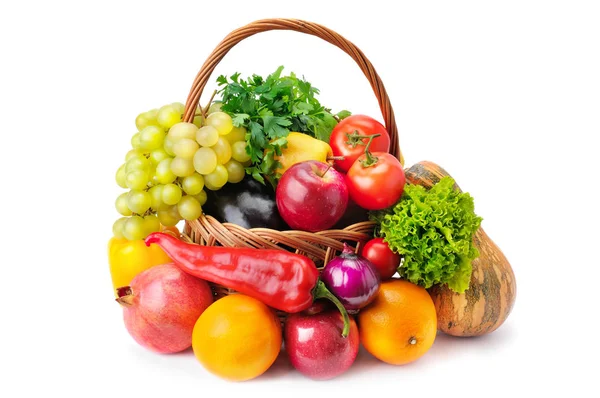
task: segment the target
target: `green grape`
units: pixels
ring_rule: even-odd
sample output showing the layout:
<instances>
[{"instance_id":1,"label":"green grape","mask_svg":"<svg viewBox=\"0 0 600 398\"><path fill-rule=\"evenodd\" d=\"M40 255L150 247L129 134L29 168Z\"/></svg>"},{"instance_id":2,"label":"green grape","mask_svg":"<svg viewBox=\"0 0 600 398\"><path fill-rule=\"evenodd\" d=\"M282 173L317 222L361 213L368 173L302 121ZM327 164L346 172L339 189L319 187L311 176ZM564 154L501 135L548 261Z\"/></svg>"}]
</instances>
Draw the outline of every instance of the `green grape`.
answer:
<instances>
[{"instance_id":1,"label":"green grape","mask_svg":"<svg viewBox=\"0 0 600 398\"><path fill-rule=\"evenodd\" d=\"M139 170L147 172L151 169L151 163L145 156L141 155L136 155L131 157L126 163L125 172L129 173L133 171Z\"/></svg>"},{"instance_id":2,"label":"green grape","mask_svg":"<svg viewBox=\"0 0 600 398\"><path fill-rule=\"evenodd\" d=\"M160 222L157 216L155 215L149 215L145 216L143 220L144 220L145 237L151 233L160 231Z\"/></svg>"},{"instance_id":3,"label":"green grape","mask_svg":"<svg viewBox=\"0 0 600 398\"><path fill-rule=\"evenodd\" d=\"M158 110L157 120L160 126L166 129L169 129L177 123L181 122L182 116L177 110L176 108L170 105L165 105Z\"/></svg>"},{"instance_id":4,"label":"green grape","mask_svg":"<svg viewBox=\"0 0 600 398\"><path fill-rule=\"evenodd\" d=\"M182 183L182 188L185 193L189 195L195 195L199 193L203 189L204 185L204 180L203 176L197 173L192 174L194 175L188 176L183 178Z\"/></svg>"},{"instance_id":5,"label":"green grape","mask_svg":"<svg viewBox=\"0 0 600 398\"><path fill-rule=\"evenodd\" d=\"M144 219L139 216L132 216L124 223L123 232L124 237L129 240L135 240L144 239L146 235L145 232L145 226Z\"/></svg>"},{"instance_id":6,"label":"green grape","mask_svg":"<svg viewBox=\"0 0 600 398\"><path fill-rule=\"evenodd\" d=\"M147 112L142 113L137 116L135 122L137 129L141 131L143 128L150 126L155 126L158 124L157 119L158 109L154 109Z\"/></svg>"},{"instance_id":7,"label":"green grape","mask_svg":"<svg viewBox=\"0 0 600 398\"><path fill-rule=\"evenodd\" d=\"M230 133L233 127L232 119L229 115L220 111L209 114L206 120L206 124L212 126L216 128L220 135L226 135Z\"/></svg>"},{"instance_id":8,"label":"green grape","mask_svg":"<svg viewBox=\"0 0 600 398\"><path fill-rule=\"evenodd\" d=\"M198 108L193 119L193 124L199 128L202 127L205 121L203 116L202 115L200 110Z\"/></svg>"},{"instance_id":9,"label":"green grape","mask_svg":"<svg viewBox=\"0 0 600 398\"><path fill-rule=\"evenodd\" d=\"M250 160L250 156L246 151L246 142L244 141L236 141L238 142L234 142L231 146L232 158L237 161L241 163L245 162Z\"/></svg>"},{"instance_id":10,"label":"green grape","mask_svg":"<svg viewBox=\"0 0 600 398\"><path fill-rule=\"evenodd\" d=\"M147 185L149 187L155 186L156 185L160 183L156 177L156 168L152 166L148 172L148 179L149 181Z\"/></svg>"},{"instance_id":11,"label":"green grape","mask_svg":"<svg viewBox=\"0 0 600 398\"><path fill-rule=\"evenodd\" d=\"M205 126L198 129L195 138L197 143L204 147L210 147L214 145L218 142L219 138L219 133L214 127L210 126Z\"/></svg>"},{"instance_id":12,"label":"green grape","mask_svg":"<svg viewBox=\"0 0 600 398\"><path fill-rule=\"evenodd\" d=\"M156 170L155 175L157 181L161 184L168 184L173 182L178 177L171 171L171 167L172 159L168 158L163 160L156 166Z\"/></svg>"},{"instance_id":13,"label":"green grape","mask_svg":"<svg viewBox=\"0 0 600 398\"><path fill-rule=\"evenodd\" d=\"M170 157L166 152L164 148L159 148L150 152L149 159L153 165L158 165L161 161Z\"/></svg>"},{"instance_id":14,"label":"green grape","mask_svg":"<svg viewBox=\"0 0 600 398\"><path fill-rule=\"evenodd\" d=\"M170 156L175 156L173 150L174 140L167 135L167 138L166 136L163 143L163 147L166 153Z\"/></svg>"},{"instance_id":15,"label":"green grape","mask_svg":"<svg viewBox=\"0 0 600 398\"><path fill-rule=\"evenodd\" d=\"M196 136L197 130L198 132L198 127L191 123L181 122L176 124L170 129L168 133L168 137L174 142L181 138L186 138L194 140Z\"/></svg>"},{"instance_id":16,"label":"green grape","mask_svg":"<svg viewBox=\"0 0 600 398\"><path fill-rule=\"evenodd\" d=\"M162 197L163 185L156 185L151 188L148 191L151 197L151 203L150 208L155 211L165 210L168 206L163 202Z\"/></svg>"},{"instance_id":17,"label":"green grape","mask_svg":"<svg viewBox=\"0 0 600 398\"><path fill-rule=\"evenodd\" d=\"M118 196L115 203L115 206L118 213L124 216L128 216L132 215L132 211L129 207L128 204L128 200L129 192L125 192Z\"/></svg>"},{"instance_id":18,"label":"green grape","mask_svg":"<svg viewBox=\"0 0 600 398\"><path fill-rule=\"evenodd\" d=\"M199 148L198 143L193 139L184 138L180 138L175 142L173 147L173 151L177 157L179 157L187 159L191 159Z\"/></svg>"},{"instance_id":19,"label":"green grape","mask_svg":"<svg viewBox=\"0 0 600 398\"><path fill-rule=\"evenodd\" d=\"M128 151L125 157L125 161L128 161L131 157L138 156L142 156L143 154L144 153L140 151L135 149L130 149L132 150Z\"/></svg>"},{"instance_id":20,"label":"green grape","mask_svg":"<svg viewBox=\"0 0 600 398\"><path fill-rule=\"evenodd\" d=\"M195 195L193 195L200 204L201 206L205 204L207 200L207 196L206 191L202 190L199 194Z\"/></svg>"},{"instance_id":21,"label":"green grape","mask_svg":"<svg viewBox=\"0 0 600 398\"><path fill-rule=\"evenodd\" d=\"M175 206L168 206L165 210L157 211L157 216L161 224L165 226L174 226L182 219L178 212L176 204Z\"/></svg>"},{"instance_id":22,"label":"green grape","mask_svg":"<svg viewBox=\"0 0 600 398\"><path fill-rule=\"evenodd\" d=\"M245 169L243 165L235 160L231 160L224 164L228 174L228 182L233 183L237 183L242 181L245 175Z\"/></svg>"},{"instance_id":23,"label":"green grape","mask_svg":"<svg viewBox=\"0 0 600 398\"><path fill-rule=\"evenodd\" d=\"M192 175L195 171L194 166L192 159L187 159L180 157L174 157L171 162L171 170L175 175L180 177L184 177Z\"/></svg>"},{"instance_id":24,"label":"green grape","mask_svg":"<svg viewBox=\"0 0 600 398\"><path fill-rule=\"evenodd\" d=\"M246 128L242 126L243 127L236 127L234 126L229 134L225 135L225 138L232 144L238 141L245 141L247 132Z\"/></svg>"},{"instance_id":25,"label":"green grape","mask_svg":"<svg viewBox=\"0 0 600 398\"><path fill-rule=\"evenodd\" d=\"M185 195L187 196L182 197L180 201L177 205L178 212L184 220L194 220L199 218L202 213L202 209L200 204L193 196L189 196Z\"/></svg>"},{"instance_id":26,"label":"green grape","mask_svg":"<svg viewBox=\"0 0 600 398\"><path fill-rule=\"evenodd\" d=\"M137 150L141 149L140 134L139 132L138 132L134 134L131 139L131 144L132 148Z\"/></svg>"},{"instance_id":27,"label":"green grape","mask_svg":"<svg viewBox=\"0 0 600 398\"><path fill-rule=\"evenodd\" d=\"M208 174L204 176L205 184L206 187L211 190L218 190L227 183L228 178L228 174L227 170L223 165L219 164L212 173Z\"/></svg>"},{"instance_id":28,"label":"green grape","mask_svg":"<svg viewBox=\"0 0 600 398\"><path fill-rule=\"evenodd\" d=\"M205 189L207 189L213 191L217 191L222 188L214 185L209 181L205 181Z\"/></svg>"},{"instance_id":29,"label":"green grape","mask_svg":"<svg viewBox=\"0 0 600 398\"><path fill-rule=\"evenodd\" d=\"M139 132L140 136L140 146L143 150L147 151L151 151L162 147L166 135L165 131L161 128L156 126L148 126Z\"/></svg>"},{"instance_id":30,"label":"green grape","mask_svg":"<svg viewBox=\"0 0 600 398\"><path fill-rule=\"evenodd\" d=\"M113 225L113 229L112 227L114 237L121 239L124 238L124 233L123 235L124 230L124 226L128 219L128 217L122 217L118 219L117 219Z\"/></svg>"},{"instance_id":31,"label":"green grape","mask_svg":"<svg viewBox=\"0 0 600 398\"><path fill-rule=\"evenodd\" d=\"M204 147L202 147L196 151L193 160L193 164L196 171L201 174L205 175L210 173L214 171L217 164L217 156L213 149Z\"/></svg>"},{"instance_id":32,"label":"green grape","mask_svg":"<svg viewBox=\"0 0 600 398\"><path fill-rule=\"evenodd\" d=\"M147 185L149 181L148 174L146 171L140 170L134 170L126 174L126 184L129 189L134 190L140 190L144 189Z\"/></svg>"},{"instance_id":33,"label":"green grape","mask_svg":"<svg viewBox=\"0 0 600 398\"><path fill-rule=\"evenodd\" d=\"M149 209L152 202L152 197L148 192L139 190L133 190L128 193L127 199L127 204L129 209L133 212L137 214L143 214Z\"/></svg>"},{"instance_id":34,"label":"green grape","mask_svg":"<svg viewBox=\"0 0 600 398\"><path fill-rule=\"evenodd\" d=\"M221 101L214 101L210 106L208 110L208 114L210 114L221 111L222 103Z\"/></svg>"},{"instance_id":35,"label":"green grape","mask_svg":"<svg viewBox=\"0 0 600 398\"><path fill-rule=\"evenodd\" d=\"M180 187L172 183L163 186L162 192L161 196L164 203L168 205L176 205L180 200L182 196L182 192Z\"/></svg>"},{"instance_id":36,"label":"green grape","mask_svg":"<svg viewBox=\"0 0 600 398\"><path fill-rule=\"evenodd\" d=\"M220 137L215 145L211 147L215 152L217 156L217 162L220 164L224 164L228 162L231 158L232 154L232 150L230 144L224 137Z\"/></svg>"},{"instance_id":37,"label":"green grape","mask_svg":"<svg viewBox=\"0 0 600 398\"><path fill-rule=\"evenodd\" d=\"M118 169L115 176L116 181L118 186L122 188L127 188L126 177L126 164L122 164Z\"/></svg>"},{"instance_id":38,"label":"green grape","mask_svg":"<svg viewBox=\"0 0 600 398\"><path fill-rule=\"evenodd\" d=\"M170 105L180 114L183 115L185 111L185 105L179 102L175 102Z\"/></svg>"}]
</instances>

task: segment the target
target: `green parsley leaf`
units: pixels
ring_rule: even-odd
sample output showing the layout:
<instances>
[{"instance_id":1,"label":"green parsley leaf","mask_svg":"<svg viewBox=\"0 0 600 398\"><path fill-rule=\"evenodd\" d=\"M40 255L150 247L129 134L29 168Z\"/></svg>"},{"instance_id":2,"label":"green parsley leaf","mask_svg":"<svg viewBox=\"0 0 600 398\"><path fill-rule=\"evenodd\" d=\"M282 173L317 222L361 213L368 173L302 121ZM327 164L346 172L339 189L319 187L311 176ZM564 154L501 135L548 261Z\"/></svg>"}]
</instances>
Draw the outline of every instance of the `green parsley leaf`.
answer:
<instances>
[{"instance_id":1,"label":"green parsley leaf","mask_svg":"<svg viewBox=\"0 0 600 398\"><path fill-rule=\"evenodd\" d=\"M245 122L250 118L250 115L243 113L240 113L232 115L232 121L234 126L237 127L244 126Z\"/></svg>"},{"instance_id":2,"label":"green parsley leaf","mask_svg":"<svg viewBox=\"0 0 600 398\"><path fill-rule=\"evenodd\" d=\"M286 127L290 126L293 123L285 117L277 116L267 115L262 117L263 122L264 130L268 137L272 139L274 138L285 137L288 135L289 131Z\"/></svg>"},{"instance_id":3,"label":"green parsley leaf","mask_svg":"<svg viewBox=\"0 0 600 398\"><path fill-rule=\"evenodd\" d=\"M346 118L351 115L351 112L350 112L346 110L339 111L336 115L339 120L342 120Z\"/></svg>"}]
</instances>

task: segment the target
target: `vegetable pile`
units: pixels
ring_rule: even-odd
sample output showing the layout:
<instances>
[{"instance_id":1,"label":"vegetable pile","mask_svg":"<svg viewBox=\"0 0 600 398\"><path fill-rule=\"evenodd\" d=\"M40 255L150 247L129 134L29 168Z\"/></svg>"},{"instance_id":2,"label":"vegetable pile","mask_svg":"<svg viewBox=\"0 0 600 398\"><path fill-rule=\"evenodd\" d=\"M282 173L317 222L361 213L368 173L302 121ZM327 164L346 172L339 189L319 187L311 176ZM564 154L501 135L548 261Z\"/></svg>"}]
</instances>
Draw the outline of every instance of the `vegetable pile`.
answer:
<instances>
[{"instance_id":1,"label":"vegetable pile","mask_svg":"<svg viewBox=\"0 0 600 398\"><path fill-rule=\"evenodd\" d=\"M432 348L439 328L453 335L478 335L494 330L505 320L514 299L514 280L509 266L493 262L502 256L480 228L482 219L475 214L473 197L459 190L453 179L437 169L405 169L390 149L391 137L385 127L373 117L342 111L335 114L318 101L319 90L293 73L283 76L283 66L265 78L256 75L243 79L239 73L217 79L219 98L197 109L193 123L182 122L183 104L173 103L138 115L130 149L115 176L118 186L129 191L119 194L114 207L123 216L114 223L108 256L115 300L123 307L125 328L140 346L158 353L180 352L190 348L205 370L226 380L241 381L257 378L269 369L281 353L282 337L289 360L297 371L312 379L330 379L347 371L356 359L360 344L378 360L394 365L404 365L417 360ZM288 236L314 244L315 254L269 237L267 249L256 249L253 235L243 229L273 236L273 231L296 230ZM338 230L323 238L320 232L349 227L368 232L347 243ZM183 221L206 229L182 236L177 225ZM218 223L225 223L231 236L215 239ZM323 248L338 249L344 249L323 261Z\"/></svg>"}]
</instances>

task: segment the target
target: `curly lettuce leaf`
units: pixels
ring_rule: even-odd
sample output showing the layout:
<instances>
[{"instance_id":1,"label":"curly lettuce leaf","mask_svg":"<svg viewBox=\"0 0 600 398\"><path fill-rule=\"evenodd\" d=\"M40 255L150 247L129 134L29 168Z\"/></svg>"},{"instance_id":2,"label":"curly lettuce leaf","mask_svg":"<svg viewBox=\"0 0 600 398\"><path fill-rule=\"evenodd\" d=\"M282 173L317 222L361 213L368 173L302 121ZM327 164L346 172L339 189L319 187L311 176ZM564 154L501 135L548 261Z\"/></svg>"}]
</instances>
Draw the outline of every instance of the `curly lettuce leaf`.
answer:
<instances>
[{"instance_id":1,"label":"curly lettuce leaf","mask_svg":"<svg viewBox=\"0 0 600 398\"><path fill-rule=\"evenodd\" d=\"M479 254L473 243L473 237L483 219L475 214L473 198L468 194L454 189L454 180L450 177L444 177L438 183L428 190L419 185L406 184L401 200L391 208L371 213L371 218L378 223L378 233L388 244L393 251L403 255L404 261L398 271L401 277L429 289L433 284L447 284L451 290L461 293L468 288L472 271L471 263Z\"/></svg>"}]
</instances>

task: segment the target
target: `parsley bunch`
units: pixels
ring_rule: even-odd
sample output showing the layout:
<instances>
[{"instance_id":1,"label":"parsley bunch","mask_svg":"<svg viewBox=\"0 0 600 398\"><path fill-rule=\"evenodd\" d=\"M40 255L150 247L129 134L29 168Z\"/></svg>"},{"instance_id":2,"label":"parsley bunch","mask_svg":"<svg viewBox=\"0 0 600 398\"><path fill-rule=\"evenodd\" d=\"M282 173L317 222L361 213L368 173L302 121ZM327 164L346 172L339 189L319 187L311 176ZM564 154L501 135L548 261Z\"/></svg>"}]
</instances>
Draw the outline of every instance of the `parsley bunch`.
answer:
<instances>
[{"instance_id":1,"label":"parsley bunch","mask_svg":"<svg viewBox=\"0 0 600 398\"><path fill-rule=\"evenodd\" d=\"M273 185L280 176L276 171L280 164L275 158L287 144L287 135L292 131L304 133L328 143L333 128L339 120L350 115L349 111L343 111L333 116L330 110L321 105L315 96L320 93L318 89L305 80L297 77L294 73L282 77L283 65L265 79L257 75L253 75L246 80L240 79L240 74L236 73L229 77L221 75L217 80L222 98L221 110L232 116L234 126L246 128L248 132L246 136L246 152L251 156L251 164L245 171L263 184L267 178Z\"/></svg>"}]
</instances>

